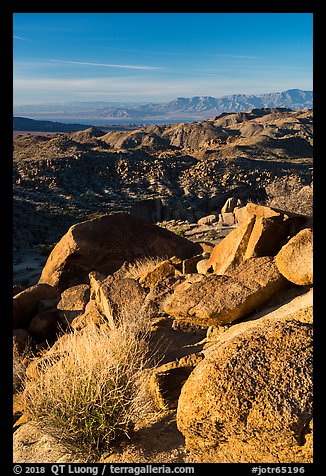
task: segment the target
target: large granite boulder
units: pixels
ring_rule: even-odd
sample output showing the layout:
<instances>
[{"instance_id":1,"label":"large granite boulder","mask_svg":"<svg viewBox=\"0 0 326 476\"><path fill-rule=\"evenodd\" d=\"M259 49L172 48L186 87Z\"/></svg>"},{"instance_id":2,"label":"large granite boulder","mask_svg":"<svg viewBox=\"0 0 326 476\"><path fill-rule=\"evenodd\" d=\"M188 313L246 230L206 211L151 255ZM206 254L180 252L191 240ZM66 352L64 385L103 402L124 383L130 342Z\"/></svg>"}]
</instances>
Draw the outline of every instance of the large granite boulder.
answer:
<instances>
[{"instance_id":1,"label":"large granite boulder","mask_svg":"<svg viewBox=\"0 0 326 476\"><path fill-rule=\"evenodd\" d=\"M118 270L125 261L132 262L137 258L149 256L168 258L175 256L185 259L202 252L200 245L193 243L158 226L147 223L127 213L120 212L107 215L72 226L53 249L43 269L39 282L50 284L61 290L79 284L89 284L88 274L93 270L108 275Z\"/></svg>"},{"instance_id":2,"label":"large granite boulder","mask_svg":"<svg viewBox=\"0 0 326 476\"><path fill-rule=\"evenodd\" d=\"M312 357L312 295L298 297L293 301L259 318L231 326L229 330L221 334L205 352L205 357L195 368L182 388L178 403L177 416L178 429L185 435L187 448L205 455L201 462L312 462L312 440L310 436L310 426L312 422Z\"/></svg>"},{"instance_id":3,"label":"large granite boulder","mask_svg":"<svg viewBox=\"0 0 326 476\"><path fill-rule=\"evenodd\" d=\"M313 285L313 232L311 228L307 228L302 230L285 244L276 256L276 264L280 272L290 281L297 285Z\"/></svg>"}]
</instances>

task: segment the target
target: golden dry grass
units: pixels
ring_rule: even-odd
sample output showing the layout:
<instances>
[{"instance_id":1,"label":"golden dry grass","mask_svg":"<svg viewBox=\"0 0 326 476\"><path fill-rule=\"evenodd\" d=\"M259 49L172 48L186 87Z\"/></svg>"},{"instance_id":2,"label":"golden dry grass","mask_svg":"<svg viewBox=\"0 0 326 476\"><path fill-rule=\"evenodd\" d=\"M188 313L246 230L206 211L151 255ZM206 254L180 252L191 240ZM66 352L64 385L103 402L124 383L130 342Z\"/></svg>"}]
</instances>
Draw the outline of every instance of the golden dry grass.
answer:
<instances>
[{"instance_id":1,"label":"golden dry grass","mask_svg":"<svg viewBox=\"0 0 326 476\"><path fill-rule=\"evenodd\" d=\"M25 405L35 422L52 435L60 435L63 440L83 450L87 449L91 457L97 455L113 441L120 437L129 436L136 422L144 416L150 407L150 401L146 393L146 369L151 363L149 352L149 337L150 321L144 310L135 308L131 305L120 313L119 321L114 329L100 329L93 324L82 331L73 331L57 342L56 351L53 355L49 352L39 371L34 373L27 378L24 394ZM63 357L58 359L58 354Z\"/></svg>"},{"instance_id":2,"label":"golden dry grass","mask_svg":"<svg viewBox=\"0 0 326 476\"><path fill-rule=\"evenodd\" d=\"M31 357L31 349L28 345L23 352L19 352L17 343L15 339L13 339L13 392L19 392L23 388L25 377L26 368L28 364Z\"/></svg>"},{"instance_id":3,"label":"golden dry grass","mask_svg":"<svg viewBox=\"0 0 326 476\"><path fill-rule=\"evenodd\" d=\"M146 257L144 258L139 258L134 261L128 268L127 275L127 277L137 280L138 279L145 274L153 270L157 264L158 264L165 260L166 259L155 257Z\"/></svg>"}]
</instances>

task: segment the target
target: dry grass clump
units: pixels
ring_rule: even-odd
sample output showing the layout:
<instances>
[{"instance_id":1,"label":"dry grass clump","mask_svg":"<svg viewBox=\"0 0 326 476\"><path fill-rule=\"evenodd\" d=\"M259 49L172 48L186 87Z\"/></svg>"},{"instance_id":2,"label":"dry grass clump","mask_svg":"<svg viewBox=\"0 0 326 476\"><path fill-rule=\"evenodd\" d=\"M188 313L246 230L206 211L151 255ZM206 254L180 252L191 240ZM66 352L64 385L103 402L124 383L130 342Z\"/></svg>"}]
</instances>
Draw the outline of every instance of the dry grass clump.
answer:
<instances>
[{"instance_id":1,"label":"dry grass clump","mask_svg":"<svg viewBox=\"0 0 326 476\"><path fill-rule=\"evenodd\" d=\"M295 175L289 175L291 176L277 178L266 187L266 192L268 196L265 205L283 210L308 216L313 216L313 185L304 185L299 177Z\"/></svg>"},{"instance_id":2,"label":"dry grass clump","mask_svg":"<svg viewBox=\"0 0 326 476\"><path fill-rule=\"evenodd\" d=\"M150 402L146 394L146 369L151 363L149 352L149 334L150 322L145 312L131 307L124 309L115 328L111 330L90 326L79 332L73 331L57 342L55 355L52 360L50 351L40 370L28 378L24 393L25 405L35 422L41 425L43 429L56 436L60 435L67 443L71 443L76 447L88 451L91 457L95 457L114 440L120 437L128 436L133 429L135 423L147 413ZM58 353L62 353L63 358L57 360Z\"/></svg>"},{"instance_id":3,"label":"dry grass clump","mask_svg":"<svg viewBox=\"0 0 326 476\"><path fill-rule=\"evenodd\" d=\"M128 270L126 276L127 277L137 280L138 279L145 274L153 270L157 264L158 264L165 260L165 258L151 257L146 257L144 258L139 258L134 261L130 266L129 264Z\"/></svg>"},{"instance_id":4,"label":"dry grass clump","mask_svg":"<svg viewBox=\"0 0 326 476\"><path fill-rule=\"evenodd\" d=\"M24 383L25 377L26 367L28 363L29 357L29 348L21 354L18 349L18 345L15 339L13 339L13 392L19 392L22 388Z\"/></svg>"}]
</instances>

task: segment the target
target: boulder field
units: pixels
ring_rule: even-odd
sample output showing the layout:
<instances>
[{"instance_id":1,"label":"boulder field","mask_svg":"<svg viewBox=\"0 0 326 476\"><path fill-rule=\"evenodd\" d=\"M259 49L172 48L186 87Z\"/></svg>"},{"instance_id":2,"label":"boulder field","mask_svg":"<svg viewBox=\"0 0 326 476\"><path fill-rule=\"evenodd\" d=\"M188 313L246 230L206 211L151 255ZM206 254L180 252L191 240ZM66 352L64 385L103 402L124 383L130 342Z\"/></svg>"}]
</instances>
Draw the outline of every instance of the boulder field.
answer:
<instances>
[{"instance_id":1,"label":"boulder field","mask_svg":"<svg viewBox=\"0 0 326 476\"><path fill-rule=\"evenodd\" d=\"M126 213L114 213L72 226L53 249L47 260L38 283L13 295L13 318L14 340L19 353L23 354L27 348L32 348L37 356L26 370L27 374L33 371L39 359L46 359L46 350L69 332L87 332L88 326L105 326L110 331L124 316L124 310L129 306L146 313L151 322L151 338L154 348L158 342L160 364L152 369L149 390L158 411L176 411L177 427L184 437L186 448L197 462L312 462L312 345L313 319L312 305L313 263L313 223L305 216L250 203L243 207L231 207L230 200L223 213L234 213L237 227L213 247L210 243L196 243Z\"/></svg>"}]
</instances>

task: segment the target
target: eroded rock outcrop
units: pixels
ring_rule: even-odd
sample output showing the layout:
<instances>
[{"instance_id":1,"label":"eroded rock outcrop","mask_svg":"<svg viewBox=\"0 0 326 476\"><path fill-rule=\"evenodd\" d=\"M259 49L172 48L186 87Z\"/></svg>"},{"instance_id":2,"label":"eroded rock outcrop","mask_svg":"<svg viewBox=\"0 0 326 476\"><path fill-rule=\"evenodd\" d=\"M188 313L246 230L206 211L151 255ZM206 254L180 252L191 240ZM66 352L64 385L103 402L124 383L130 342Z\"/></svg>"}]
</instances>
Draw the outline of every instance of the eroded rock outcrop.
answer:
<instances>
[{"instance_id":1,"label":"eroded rock outcrop","mask_svg":"<svg viewBox=\"0 0 326 476\"><path fill-rule=\"evenodd\" d=\"M236 229L230 232L226 238L216 245L212 252L206 267L206 272L211 270L216 274L224 274L228 270L234 268L247 259L252 257L275 256L288 239L288 237L297 233L304 225L307 220L305 216L299 215L278 210L265 206L257 205L250 202L247 206L236 210L235 217L239 225Z\"/></svg>"}]
</instances>

